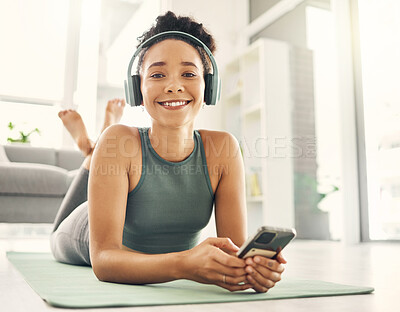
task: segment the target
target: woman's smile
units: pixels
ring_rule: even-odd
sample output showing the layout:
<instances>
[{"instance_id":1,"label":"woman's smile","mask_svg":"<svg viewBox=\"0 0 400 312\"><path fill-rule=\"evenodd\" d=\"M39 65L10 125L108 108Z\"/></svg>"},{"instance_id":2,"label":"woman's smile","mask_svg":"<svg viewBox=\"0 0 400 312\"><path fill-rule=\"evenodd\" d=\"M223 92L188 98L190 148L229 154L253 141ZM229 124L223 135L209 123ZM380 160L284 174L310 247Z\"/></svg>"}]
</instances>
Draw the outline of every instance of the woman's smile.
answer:
<instances>
[{"instance_id":1,"label":"woman's smile","mask_svg":"<svg viewBox=\"0 0 400 312\"><path fill-rule=\"evenodd\" d=\"M167 109L171 110L175 110L183 108L187 106L191 101L192 100L170 100L168 101L164 101L158 102L160 105Z\"/></svg>"}]
</instances>

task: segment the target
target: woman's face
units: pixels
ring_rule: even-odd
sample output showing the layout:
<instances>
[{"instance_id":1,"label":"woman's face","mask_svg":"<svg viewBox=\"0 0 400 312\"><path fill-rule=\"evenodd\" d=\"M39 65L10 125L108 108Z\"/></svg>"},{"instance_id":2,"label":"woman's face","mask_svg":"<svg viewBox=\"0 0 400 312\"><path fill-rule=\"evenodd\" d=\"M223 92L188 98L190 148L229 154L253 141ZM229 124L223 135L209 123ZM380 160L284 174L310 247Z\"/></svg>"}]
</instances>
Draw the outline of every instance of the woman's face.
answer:
<instances>
[{"instance_id":1,"label":"woman's face","mask_svg":"<svg viewBox=\"0 0 400 312\"><path fill-rule=\"evenodd\" d=\"M145 56L143 61L140 75L141 77L141 90L143 97L143 103L154 122L158 122L164 126L173 127L180 127L193 122L199 111L204 101L204 89L205 85L204 80L203 65L198 51L190 45L180 40L171 39L167 39L150 47Z\"/></svg>"}]
</instances>

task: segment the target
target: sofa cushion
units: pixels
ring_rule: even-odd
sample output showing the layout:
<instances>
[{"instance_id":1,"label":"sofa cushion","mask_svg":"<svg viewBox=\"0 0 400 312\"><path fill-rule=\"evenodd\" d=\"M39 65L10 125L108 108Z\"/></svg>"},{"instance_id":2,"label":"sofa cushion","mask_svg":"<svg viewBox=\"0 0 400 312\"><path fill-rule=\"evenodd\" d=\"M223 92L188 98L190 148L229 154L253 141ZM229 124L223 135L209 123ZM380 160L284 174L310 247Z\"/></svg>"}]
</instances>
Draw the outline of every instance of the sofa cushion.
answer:
<instances>
[{"instance_id":1,"label":"sofa cushion","mask_svg":"<svg viewBox=\"0 0 400 312\"><path fill-rule=\"evenodd\" d=\"M4 146L0 144L0 163L3 162L9 162L9 160L5 152L4 147Z\"/></svg>"},{"instance_id":2,"label":"sofa cushion","mask_svg":"<svg viewBox=\"0 0 400 312\"><path fill-rule=\"evenodd\" d=\"M67 180L68 174L67 170L57 167L49 165L26 163L0 163L0 194L6 195L8 194L17 195L15 194L24 195L57 196L64 195L68 189Z\"/></svg>"},{"instance_id":3,"label":"sofa cushion","mask_svg":"<svg viewBox=\"0 0 400 312\"><path fill-rule=\"evenodd\" d=\"M9 160L12 162L31 163L36 163L49 165L53 165L53 166L57 165L56 160L56 153L54 149L50 148L38 147L34 147L27 145L20 144L16 145L11 144L9 145L5 145L4 147Z\"/></svg>"},{"instance_id":4,"label":"sofa cushion","mask_svg":"<svg viewBox=\"0 0 400 312\"><path fill-rule=\"evenodd\" d=\"M72 170L76 169L80 167L85 157L79 151L73 150L63 149L59 149L61 150L56 150L56 154L57 166L63 168L67 170Z\"/></svg>"}]
</instances>

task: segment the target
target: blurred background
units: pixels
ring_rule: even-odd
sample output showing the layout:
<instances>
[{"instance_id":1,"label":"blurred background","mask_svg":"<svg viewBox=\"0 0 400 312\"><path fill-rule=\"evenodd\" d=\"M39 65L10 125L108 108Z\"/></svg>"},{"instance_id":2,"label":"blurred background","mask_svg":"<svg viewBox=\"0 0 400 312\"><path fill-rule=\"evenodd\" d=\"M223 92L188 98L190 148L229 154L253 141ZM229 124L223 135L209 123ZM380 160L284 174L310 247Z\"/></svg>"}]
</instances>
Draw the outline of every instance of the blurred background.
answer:
<instances>
[{"instance_id":1,"label":"blurred background","mask_svg":"<svg viewBox=\"0 0 400 312\"><path fill-rule=\"evenodd\" d=\"M240 143L245 164L249 234L262 224L296 227L299 238L341 241L351 243L363 241L400 241L400 96L398 85L400 78L400 2L395 0L202 0L0 0L0 144L7 145L21 131L28 133L37 128L29 137L31 146L64 149L76 148L56 115L60 109L75 109L82 115L91 137L96 138L103 124L103 114L108 99L124 97L123 86L129 61L136 48L138 36L151 26L157 16L169 10L179 15L190 15L207 27L217 41L216 58L222 78L222 98L216 107L205 107L198 118L197 127L228 131L234 134ZM150 126L149 116L138 108L126 107L121 123L134 126Z\"/></svg>"}]
</instances>

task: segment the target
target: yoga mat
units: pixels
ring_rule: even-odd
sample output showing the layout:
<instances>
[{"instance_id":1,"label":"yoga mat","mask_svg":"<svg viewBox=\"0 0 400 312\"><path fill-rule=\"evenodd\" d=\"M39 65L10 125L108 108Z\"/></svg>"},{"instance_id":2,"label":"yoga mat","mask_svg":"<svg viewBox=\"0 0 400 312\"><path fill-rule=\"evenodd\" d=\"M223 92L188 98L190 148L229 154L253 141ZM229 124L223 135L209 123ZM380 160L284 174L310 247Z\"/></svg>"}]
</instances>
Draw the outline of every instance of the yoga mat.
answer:
<instances>
[{"instance_id":1,"label":"yoga mat","mask_svg":"<svg viewBox=\"0 0 400 312\"><path fill-rule=\"evenodd\" d=\"M50 253L31 253L7 252L8 259L17 269L28 283L42 299L54 306L68 308L87 308L102 307L189 304L246 301L329 296L364 294L370 293L375 289L368 287L359 287L312 280L297 280L285 278L274 287L266 293L257 293L250 289L245 291L232 293L215 285L206 285L186 280L179 280L161 284L141 285L132 285L101 282L96 278L91 267L69 265L56 262Z\"/></svg>"}]
</instances>

